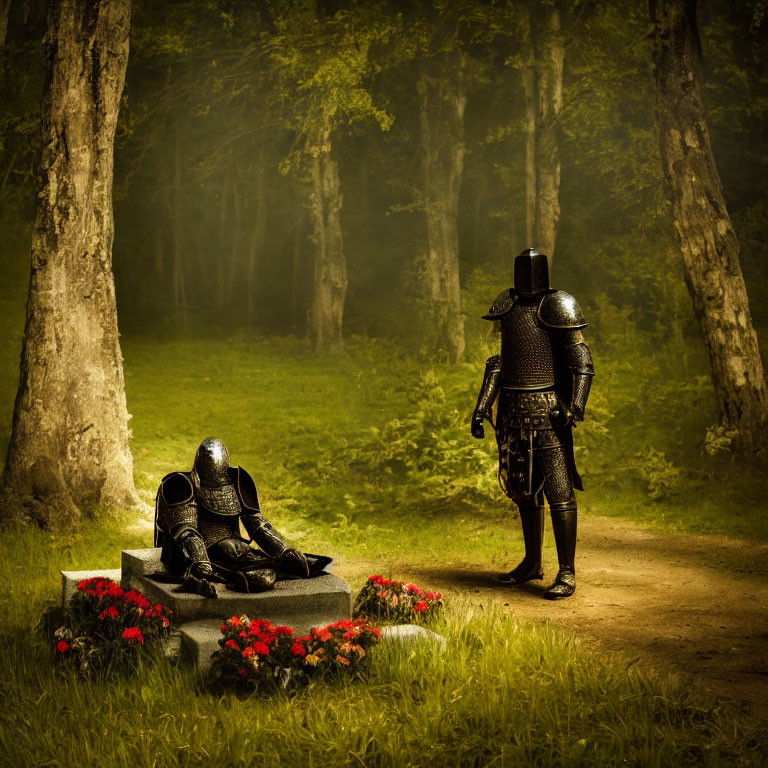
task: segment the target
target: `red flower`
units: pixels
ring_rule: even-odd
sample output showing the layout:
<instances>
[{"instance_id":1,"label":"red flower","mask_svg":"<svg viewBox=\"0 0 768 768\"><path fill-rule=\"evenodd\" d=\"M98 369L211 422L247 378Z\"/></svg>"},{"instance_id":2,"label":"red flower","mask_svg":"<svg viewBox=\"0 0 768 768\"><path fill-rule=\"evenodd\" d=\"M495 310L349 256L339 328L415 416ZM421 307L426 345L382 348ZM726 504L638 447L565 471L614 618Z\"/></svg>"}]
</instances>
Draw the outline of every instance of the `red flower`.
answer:
<instances>
[{"instance_id":1,"label":"red flower","mask_svg":"<svg viewBox=\"0 0 768 768\"><path fill-rule=\"evenodd\" d=\"M224 624L220 625L220 630L223 634L224 633L228 630L228 626L227 624Z\"/></svg>"},{"instance_id":2,"label":"red flower","mask_svg":"<svg viewBox=\"0 0 768 768\"><path fill-rule=\"evenodd\" d=\"M56 646L57 651L63 654L70 650L71 645L64 640L59 640Z\"/></svg>"},{"instance_id":3,"label":"red flower","mask_svg":"<svg viewBox=\"0 0 768 768\"><path fill-rule=\"evenodd\" d=\"M440 600L442 596L439 592L435 594L435 599Z\"/></svg>"},{"instance_id":4,"label":"red flower","mask_svg":"<svg viewBox=\"0 0 768 768\"><path fill-rule=\"evenodd\" d=\"M151 607L151 603L139 592L133 589L125 594L125 601L141 609L145 610Z\"/></svg>"},{"instance_id":5,"label":"red flower","mask_svg":"<svg viewBox=\"0 0 768 768\"><path fill-rule=\"evenodd\" d=\"M307 652L306 648L300 643L296 641L291 647L291 653L296 657L303 658L306 656Z\"/></svg>"},{"instance_id":6,"label":"red flower","mask_svg":"<svg viewBox=\"0 0 768 768\"><path fill-rule=\"evenodd\" d=\"M423 612L427 610L428 606L427 602L425 600L421 600L413 606L413 612Z\"/></svg>"},{"instance_id":7,"label":"red flower","mask_svg":"<svg viewBox=\"0 0 768 768\"><path fill-rule=\"evenodd\" d=\"M369 627L367 628L375 637L379 638L381 637L381 633L379 629L375 627Z\"/></svg>"},{"instance_id":8,"label":"red flower","mask_svg":"<svg viewBox=\"0 0 768 768\"><path fill-rule=\"evenodd\" d=\"M330 632L326 627L316 632L316 637L323 642L330 640L332 636Z\"/></svg>"},{"instance_id":9,"label":"red flower","mask_svg":"<svg viewBox=\"0 0 768 768\"><path fill-rule=\"evenodd\" d=\"M255 650L252 646L248 646L243 650L242 655L243 658L248 658L253 655L256 651Z\"/></svg>"},{"instance_id":10,"label":"red flower","mask_svg":"<svg viewBox=\"0 0 768 768\"><path fill-rule=\"evenodd\" d=\"M267 656L270 652L268 645L264 642L258 641L251 646L258 655Z\"/></svg>"},{"instance_id":11,"label":"red flower","mask_svg":"<svg viewBox=\"0 0 768 768\"><path fill-rule=\"evenodd\" d=\"M236 641L232 639L228 639L225 644L225 647L234 650L239 650L239 647Z\"/></svg>"},{"instance_id":12,"label":"red flower","mask_svg":"<svg viewBox=\"0 0 768 768\"><path fill-rule=\"evenodd\" d=\"M357 636L357 631L353 629L344 633L344 638L351 641L353 639Z\"/></svg>"},{"instance_id":13,"label":"red flower","mask_svg":"<svg viewBox=\"0 0 768 768\"><path fill-rule=\"evenodd\" d=\"M237 671L240 676L244 678L248 678L249 674L247 670L243 668L239 668Z\"/></svg>"},{"instance_id":14,"label":"red flower","mask_svg":"<svg viewBox=\"0 0 768 768\"><path fill-rule=\"evenodd\" d=\"M293 628L286 626L277 626L274 630L275 634L279 636L282 635L293 635L294 631Z\"/></svg>"},{"instance_id":15,"label":"red flower","mask_svg":"<svg viewBox=\"0 0 768 768\"><path fill-rule=\"evenodd\" d=\"M98 617L101 622L108 618L113 619L118 618L119 614L118 608L113 605L110 605L101 612Z\"/></svg>"},{"instance_id":16,"label":"red flower","mask_svg":"<svg viewBox=\"0 0 768 768\"><path fill-rule=\"evenodd\" d=\"M144 637L142 631L137 627L129 627L123 631L122 636L127 642L131 643L135 643L144 644Z\"/></svg>"}]
</instances>

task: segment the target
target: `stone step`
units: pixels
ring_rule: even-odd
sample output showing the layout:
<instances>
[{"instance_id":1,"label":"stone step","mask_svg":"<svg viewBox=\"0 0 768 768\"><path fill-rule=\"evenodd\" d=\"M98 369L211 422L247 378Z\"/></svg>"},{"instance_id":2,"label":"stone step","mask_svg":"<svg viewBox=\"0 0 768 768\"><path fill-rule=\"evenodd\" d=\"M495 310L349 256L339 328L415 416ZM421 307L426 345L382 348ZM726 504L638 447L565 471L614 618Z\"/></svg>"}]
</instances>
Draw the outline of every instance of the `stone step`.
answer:
<instances>
[{"instance_id":1,"label":"stone step","mask_svg":"<svg viewBox=\"0 0 768 768\"><path fill-rule=\"evenodd\" d=\"M121 569L99 569L95 570L73 571L61 571L62 581L62 608L64 607L75 592L77 588L77 584L84 580L91 578L102 577L108 578L119 583L121 580Z\"/></svg>"}]
</instances>

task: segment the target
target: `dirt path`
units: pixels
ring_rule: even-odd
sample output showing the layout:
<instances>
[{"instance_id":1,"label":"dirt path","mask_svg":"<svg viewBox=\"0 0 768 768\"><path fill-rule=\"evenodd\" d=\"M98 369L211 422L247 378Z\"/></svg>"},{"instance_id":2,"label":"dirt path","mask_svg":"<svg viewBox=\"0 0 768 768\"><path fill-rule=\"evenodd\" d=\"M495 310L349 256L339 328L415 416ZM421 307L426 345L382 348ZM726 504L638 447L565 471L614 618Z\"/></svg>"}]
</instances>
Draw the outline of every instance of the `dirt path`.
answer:
<instances>
[{"instance_id":1,"label":"dirt path","mask_svg":"<svg viewBox=\"0 0 768 768\"><path fill-rule=\"evenodd\" d=\"M611 518L585 517L580 523L577 563L578 590L572 598L552 603L540 598L549 581L520 588L501 588L493 582L497 572L462 566L447 568L429 563L402 567L396 575L443 591L460 590L479 602L496 601L516 617L527 620L549 620L567 625L601 646L638 657L653 668L696 680L716 694L751 702L762 715L768 715L768 545L729 540L723 537L651 532L629 522ZM350 579L360 580L377 568L373 563L349 558L340 562L336 571ZM553 549L545 549L545 577L553 580L556 560Z\"/></svg>"}]
</instances>

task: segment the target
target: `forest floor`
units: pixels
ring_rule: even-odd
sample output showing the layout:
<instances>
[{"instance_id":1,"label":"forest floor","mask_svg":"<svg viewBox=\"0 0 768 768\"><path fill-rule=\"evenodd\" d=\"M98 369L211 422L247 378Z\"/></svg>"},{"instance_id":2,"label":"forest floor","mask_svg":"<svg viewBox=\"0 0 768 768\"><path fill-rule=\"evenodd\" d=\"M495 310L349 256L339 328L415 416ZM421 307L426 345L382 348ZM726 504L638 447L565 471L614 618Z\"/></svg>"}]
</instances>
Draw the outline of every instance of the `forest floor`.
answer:
<instances>
[{"instance_id":1,"label":"forest floor","mask_svg":"<svg viewBox=\"0 0 768 768\"><path fill-rule=\"evenodd\" d=\"M659 672L691 680L718 695L749 702L762 717L768 714L768 546L719 536L656 532L629 521L597 516L581 516L577 558L577 591L571 599L551 602L540 597L555 575L554 551L545 549L545 580L517 588L502 588L494 582L497 572L464 564L393 562L397 579L411 580L426 587L465 594L474 603L484 605L492 601L517 618L530 621L551 621L571 628L583 639L589 639L605 650L618 651ZM356 584L381 567L372 561L347 557L338 559L336 571Z\"/></svg>"}]
</instances>

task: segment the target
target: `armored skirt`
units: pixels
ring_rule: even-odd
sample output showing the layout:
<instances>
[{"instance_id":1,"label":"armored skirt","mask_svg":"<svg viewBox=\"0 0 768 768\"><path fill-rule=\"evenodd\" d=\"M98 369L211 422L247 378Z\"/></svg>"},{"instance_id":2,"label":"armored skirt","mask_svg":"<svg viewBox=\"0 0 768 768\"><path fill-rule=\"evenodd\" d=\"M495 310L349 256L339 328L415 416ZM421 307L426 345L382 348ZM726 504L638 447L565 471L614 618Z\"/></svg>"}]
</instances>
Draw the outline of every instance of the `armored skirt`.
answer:
<instances>
[{"instance_id":1,"label":"armored skirt","mask_svg":"<svg viewBox=\"0 0 768 768\"><path fill-rule=\"evenodd\" d=\"M572 487L581 488L581 481L575 468L570 429L557 429L553 423L553 415L559 407L555 390L525 391L503 388L499 395L495 427L499 458L498 475L500 484L505 493L514 500L538 495L544 492L550 502L566 500L572 496Z\"/></svg>"}]
</instances>

